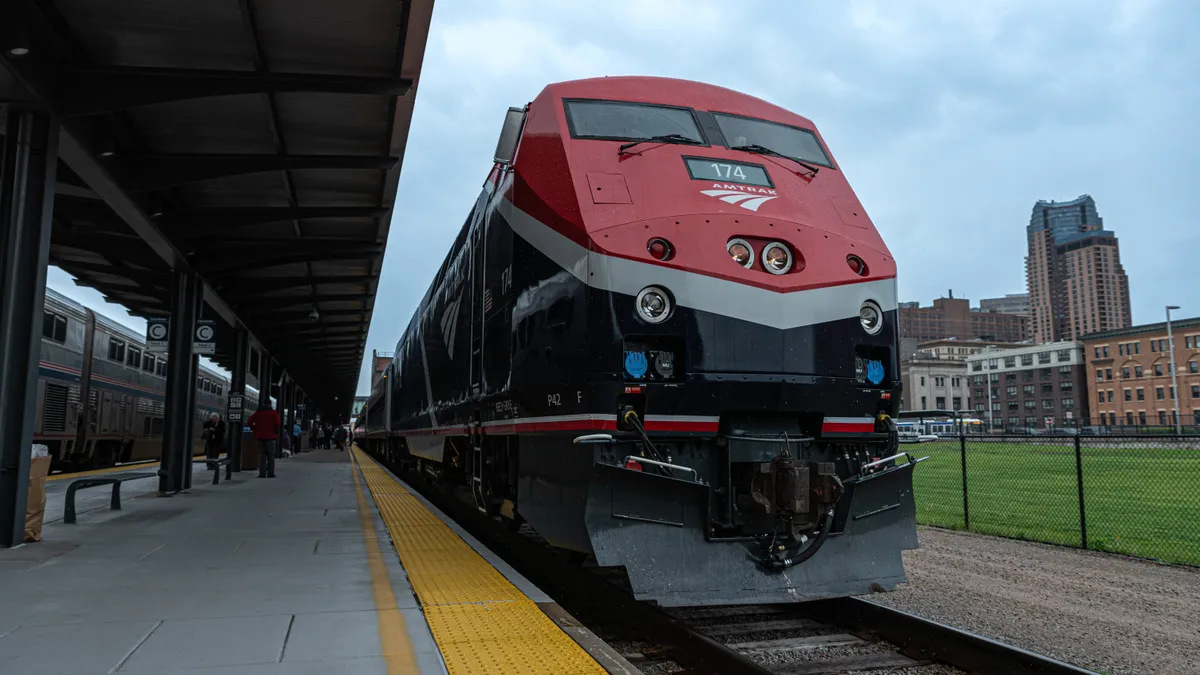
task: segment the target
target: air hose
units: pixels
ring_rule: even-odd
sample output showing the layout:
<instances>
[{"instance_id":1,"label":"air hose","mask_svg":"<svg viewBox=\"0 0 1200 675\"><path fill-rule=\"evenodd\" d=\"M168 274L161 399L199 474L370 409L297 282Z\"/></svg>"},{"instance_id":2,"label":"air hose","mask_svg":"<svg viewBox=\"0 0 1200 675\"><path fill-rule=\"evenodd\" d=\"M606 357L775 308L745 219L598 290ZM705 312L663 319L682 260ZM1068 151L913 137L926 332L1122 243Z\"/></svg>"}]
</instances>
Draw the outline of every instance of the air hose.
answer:
<instances>
[{"instance_id":1,"label":"air hose","mask_svg":"<svg viewBox=\"0 0 1200 675\"><path fill-rule=\"evenodd\" d=\"M760 562L767 569L773 571L782 571L805 562L815 555L828 538L834 518L834 510L830 509L824 514L820 530L812 542L793 556L785 557L780 557L775 552L771 552L768 559Z\"/></svg>"}]
</instances>

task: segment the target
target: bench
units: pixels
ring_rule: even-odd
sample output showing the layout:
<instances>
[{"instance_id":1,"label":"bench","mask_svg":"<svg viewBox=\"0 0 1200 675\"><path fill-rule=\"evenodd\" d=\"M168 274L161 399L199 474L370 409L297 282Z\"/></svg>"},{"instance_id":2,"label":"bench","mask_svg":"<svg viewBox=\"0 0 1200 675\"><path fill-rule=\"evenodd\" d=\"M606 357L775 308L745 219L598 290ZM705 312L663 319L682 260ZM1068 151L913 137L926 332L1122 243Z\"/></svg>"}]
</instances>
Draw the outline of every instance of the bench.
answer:
<instances>
[{"instance_id":1,"label":"bench","mask_svg":"<svg viewBox=\"0 0 1200 675\"><path fill-rule=\"evenodd\" d=\"M111 484L113 487L110 505L111 510L121 510L120 486L123 481L139 479L149 477L157 476L157 472L144 472L123 475L115 477L99 477L78 479L72 482L68 487L66 495L66 500L63 523L72 524L76 522L75 496L78 490L98 486Z\"/></svg>"},{"instance_id":2,"label":"bench","mask_svg":"<svg viewBox=\"0 0 1200 675\"><path fill-rule=\"evenodd\" d=\"M192 461L195 463L204 463L207 468L214 471L214 475L212 483L214 485L219 484L220 476L220 466L226 466L226 481L231 480L233 467L228 456L216 459L202 458L197 458Z\"/></svg>"}]
</instances>

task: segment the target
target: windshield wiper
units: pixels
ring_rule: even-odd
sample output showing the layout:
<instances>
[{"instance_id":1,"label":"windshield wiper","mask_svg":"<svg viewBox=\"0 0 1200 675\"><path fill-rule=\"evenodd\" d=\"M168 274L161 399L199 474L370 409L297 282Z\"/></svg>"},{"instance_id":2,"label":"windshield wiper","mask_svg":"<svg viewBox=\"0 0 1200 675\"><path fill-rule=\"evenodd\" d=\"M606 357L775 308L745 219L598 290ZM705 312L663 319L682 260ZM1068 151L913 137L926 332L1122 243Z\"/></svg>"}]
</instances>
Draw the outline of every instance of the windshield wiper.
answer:
<instances>
[{"instance_id":1,"label":"windshield wiper","mask_svg":"<svg viewBox=\"0 0 1200 675\"><path fill-rule=\"evenodd\" d=\"M790 160L809 170L814 177L820 169L796 158L784 154L767 147L756 144L750 144L748 145L734 146L730 149L774 156Z\"/></svg>"},{"instance_id":2,"label":"windshield wiper","mask_svg":"<svg viewBox=\"0 0 1200 675\"><path fill-rule=\"evenodd\" d=\"M675 133L670 134L659 135L646 138L623 144L618 149L618 154L625 154L626 150L643 143L654 142L680 144L686 144L699 145L700 141ZM638 153L629 153L633 155Z\"/></svg>"}]
</instances>

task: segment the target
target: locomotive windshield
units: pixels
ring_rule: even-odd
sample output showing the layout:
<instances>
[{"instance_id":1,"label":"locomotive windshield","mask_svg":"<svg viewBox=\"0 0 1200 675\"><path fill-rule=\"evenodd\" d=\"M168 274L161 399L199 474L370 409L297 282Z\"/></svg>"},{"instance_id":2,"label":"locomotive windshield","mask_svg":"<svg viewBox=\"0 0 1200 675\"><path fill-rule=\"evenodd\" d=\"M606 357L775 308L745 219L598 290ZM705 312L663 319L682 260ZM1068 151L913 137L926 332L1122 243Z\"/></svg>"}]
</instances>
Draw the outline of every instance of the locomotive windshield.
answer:
<instances>
[{"instance_id":1,"label":"locomotive windshield","mask_svg":"<svg viewBox=\"0 0 1200 675\"><path fill-rule=\"evenodd\" d=\"M678 141L706 144L691 111L687 109L646 104L604 101L590 101L574 100L565 102L568 125L573 138L628 140L646 139L676 135L683 139Z\"/></svg>"},{"instance_id":2,"label":"locomotive windshield","mask_svg":"<svg viewBox=\"0 0 1200 675\"><path fill-rule=\"evenodd\" d=\"M814 134L808 130L761 120L720 113L713 113L729 148L754 145L761 146L791 158L832 168L832 163Z\"/></svg>"}]
</instances>

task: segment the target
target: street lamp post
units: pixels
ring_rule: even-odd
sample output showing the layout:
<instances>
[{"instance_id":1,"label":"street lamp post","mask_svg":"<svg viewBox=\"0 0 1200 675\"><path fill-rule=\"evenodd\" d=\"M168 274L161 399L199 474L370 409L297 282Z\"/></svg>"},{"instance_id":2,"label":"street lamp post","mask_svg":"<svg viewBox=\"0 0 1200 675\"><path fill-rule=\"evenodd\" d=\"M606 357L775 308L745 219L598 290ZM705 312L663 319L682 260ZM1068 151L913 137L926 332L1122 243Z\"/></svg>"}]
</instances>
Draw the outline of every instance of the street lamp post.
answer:
<instances>
[{"instance_id":1,"label":"street lamp post","mask_svg":"<svg viewBox=\"0 0 1200 675\"><path fill-rule=\"evenodd\" d=\"M1170 366L1173 396L1174 414L1175 427L1177 435L1181 435L1181 422L1180 418L1178 400L1180 393L1177 387L1177 378L1175 358L1175 350L1171 327L1171 311L1179 309L1179 306L1166 306L1166 322L1168 341L1168 346L1170 357Z\"/></svg>"}]
</instances>

